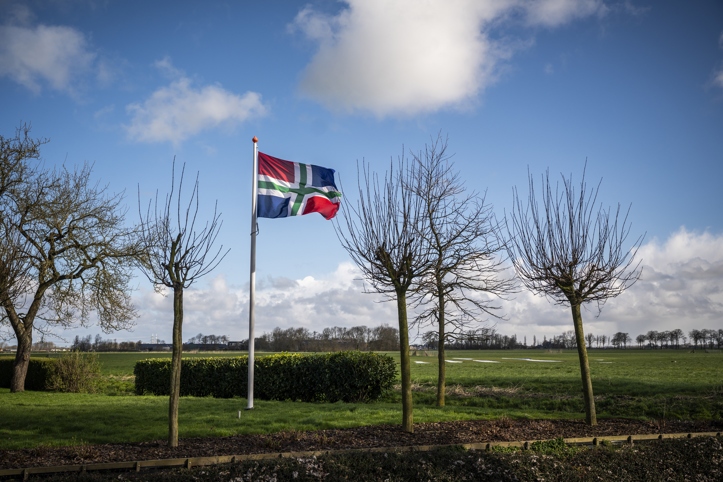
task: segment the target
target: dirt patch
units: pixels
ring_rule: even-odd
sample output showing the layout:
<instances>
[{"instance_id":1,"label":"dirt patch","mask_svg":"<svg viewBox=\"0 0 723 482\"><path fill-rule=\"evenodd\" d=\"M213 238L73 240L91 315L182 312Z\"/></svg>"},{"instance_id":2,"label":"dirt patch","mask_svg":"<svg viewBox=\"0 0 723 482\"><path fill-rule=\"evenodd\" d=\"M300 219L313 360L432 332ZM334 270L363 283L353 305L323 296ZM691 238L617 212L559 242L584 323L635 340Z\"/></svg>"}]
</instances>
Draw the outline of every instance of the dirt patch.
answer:
<instances>
[{"instance_id":1,"label":"dirt patch","mask_svg":"<svg viewBox=\"0 0 723 482\"><path fill-rule=\"evenodd\" d=\"M314 431L288 431L266 435L244 435L182 439L178 448L169 448L165 441L156 441L121 444L82 445L71 447L52 447L42 446L30 449L0 451L0 468L19 468L158 459L305 451L383 447L477 443L500 441L532 441L558 438L589 437L667 433L683 433L721 431L723 427L722 421L671 421L659 422L622 419L599 419L597 427L589 427L581 420L516 420L504 419L425 423L414 424L414 434L404 433L399 425L368 426L346 429Z\"/></svg>"}]
</instances>

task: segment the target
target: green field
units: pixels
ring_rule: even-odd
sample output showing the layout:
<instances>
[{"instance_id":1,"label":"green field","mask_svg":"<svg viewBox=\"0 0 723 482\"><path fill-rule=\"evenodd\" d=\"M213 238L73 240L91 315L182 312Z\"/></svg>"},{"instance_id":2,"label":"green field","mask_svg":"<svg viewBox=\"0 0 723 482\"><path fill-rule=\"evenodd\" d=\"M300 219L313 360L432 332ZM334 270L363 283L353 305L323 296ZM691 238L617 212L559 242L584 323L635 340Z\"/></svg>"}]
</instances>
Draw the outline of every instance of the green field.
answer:
<instances>
[{"instance_id":1,"label":"green field","mask_svg":"<svg viewBox=\"0 0 723 482\"><path fill-rule=\"evenodd\" d=\"M449 351L447 365L447 407L434 407L437 368L436 356L412 356L412 373L416 422L506 417L515 418L584 418L577 351L549 352L538 350L498 351ZM151 357L170 357L170 353L101 353L103 381L101 394L66 394L46 392L9 393L8 389L0 389L0 449L53 445L141 441L165 438L167 427L167 397L132 395L132 374L135 361ZM678 350L643 351L639 350L593 350L589 351L598 417L720 419L723 414L723 354L719 351L710 352ZM179 422L181 437L228 435L240 433L266 433L287 430L311 430L401 422L400 392L392 391L379 402L368 404L336 404L255 401L255 411L244 411L246 399L182 398ZM241 353L186 354L186 356L236 356ZM545 360L549 362L529 361L523 359Z\"/></svg>"}]
</instances>

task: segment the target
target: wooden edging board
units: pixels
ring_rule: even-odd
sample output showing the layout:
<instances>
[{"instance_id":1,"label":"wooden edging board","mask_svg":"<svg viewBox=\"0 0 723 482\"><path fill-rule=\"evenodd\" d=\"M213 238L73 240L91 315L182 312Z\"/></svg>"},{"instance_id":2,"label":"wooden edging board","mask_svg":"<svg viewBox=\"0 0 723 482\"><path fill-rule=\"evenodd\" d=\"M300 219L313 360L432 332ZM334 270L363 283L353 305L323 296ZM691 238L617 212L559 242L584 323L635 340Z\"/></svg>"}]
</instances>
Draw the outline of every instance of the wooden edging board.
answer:
<instances>
[{"instance_id":1,"label":"wooden edging board","mask_svg":"<svg viewBox=\"0 0 723 482\"><path fill-rule=\"evenodd\" d=\"M21 475L25 481L31 474L41 474L71 472L80 472L100 470L133 470L138 471L142 468L160 468L181 467L190 468L198 466L204 466L234 463L251 460L258 460L282 458L301 458L333 454L340 454L360 452L423 452L450 447L462 447L466 449L483 450L488 450L494 447L518 447L526 449L535 441L490 442L463 444L407 446L397 447L380 447L372 448L273 453L204 457L198 457L120 462L74 465L5 469L0 469L0 477ZM621 443L707 436L720 437L722 432L698 432L690 433L643 435L632 435L572 438L563 439L566 444L583 445L598 445L603 442Z\"/></svg>"}]
</instances>

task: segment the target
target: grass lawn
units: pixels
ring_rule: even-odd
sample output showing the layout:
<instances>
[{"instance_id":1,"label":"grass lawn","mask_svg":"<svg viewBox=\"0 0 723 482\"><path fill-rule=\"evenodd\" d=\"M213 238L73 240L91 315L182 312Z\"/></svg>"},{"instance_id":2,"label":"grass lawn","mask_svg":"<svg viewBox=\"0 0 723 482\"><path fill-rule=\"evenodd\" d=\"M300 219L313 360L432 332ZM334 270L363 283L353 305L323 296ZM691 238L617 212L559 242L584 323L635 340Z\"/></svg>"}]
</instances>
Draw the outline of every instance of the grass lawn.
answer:
<instances>
[{"instance_id":1,"label":"grass lawn","mask_svg":"<svg viewBox=\"0 0 723 482\"><path fill-rule=\"evenodd\" d=\"M414 384L414 421L420 422L507 417L514 418L584 418L577 351L550 353L540 350L498 351L448 351L448 360L462 363L447 363L447 382L449 390L446 407L435 407L437 360L435 356L412 356L412 377ZM9 393L8 389L0 389L0 449L53 445L141 441L166 438L168 397L133 396L131 377L135 361L155 356L170 357L170 353L104 353L100 355L105 381L101 394L69 394L46 392ZM655 351L594 349L589 351L598 417L720 419L723 414L723 353L711 352L676 350ZM254 411L245 411L246 399L182 398L179 417L180 437L186 437L278 432L284 430L313 430L401 422L400 392L390 392L379 402L368 404L273 402L256 400ZM200 353L185 356L236 356L241 353Z\"/></svg>"}]
</instances>

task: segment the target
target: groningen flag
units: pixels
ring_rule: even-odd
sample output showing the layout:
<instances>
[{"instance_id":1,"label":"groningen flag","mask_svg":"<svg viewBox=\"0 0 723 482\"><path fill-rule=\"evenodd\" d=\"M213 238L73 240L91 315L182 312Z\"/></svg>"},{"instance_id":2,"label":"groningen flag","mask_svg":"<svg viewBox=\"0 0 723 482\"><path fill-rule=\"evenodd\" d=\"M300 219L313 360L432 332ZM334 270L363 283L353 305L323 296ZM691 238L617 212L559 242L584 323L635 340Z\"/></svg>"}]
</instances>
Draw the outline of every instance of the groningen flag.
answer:
<instances>
[{"instance_id":1,"label":"groningen flag","mask_svg":"<svg viewBox=\"0 0 723 482\"><path fill-rule=\"evenodd\" d=\"M258 152L258 184L257 217L278 218L290 216L298 216L314 212L318 212L327 219L333 218L338 211L341 195L334 182L334 170L313 165L286 161Z\"/></svg>"}]
</instances>

